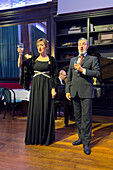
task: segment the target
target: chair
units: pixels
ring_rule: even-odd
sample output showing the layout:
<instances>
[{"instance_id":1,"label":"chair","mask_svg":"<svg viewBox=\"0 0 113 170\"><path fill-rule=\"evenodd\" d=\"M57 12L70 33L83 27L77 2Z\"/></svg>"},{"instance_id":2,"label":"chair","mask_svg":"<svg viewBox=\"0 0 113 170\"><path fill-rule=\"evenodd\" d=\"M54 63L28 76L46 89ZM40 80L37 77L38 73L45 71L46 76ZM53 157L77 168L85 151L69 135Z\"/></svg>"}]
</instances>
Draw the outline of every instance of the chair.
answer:
<instances>
[{"instance_id":1,"label":"chair","mask_svg":"<svg viewBox=\"0 0 113 170\"><path fill-rule=\"evenodd\" d=\"M8 106L10 107L10 115L11 113L11 108L12 110L12 120L14 120L15 110L16 106L20 103L22 103L22 100L16 100L15 93L12 89L4 88L3 87L2 94L4 97L3 101L4 99L5 110L3 118L4 120L5 118Z\"/></svg>"},{"instance_id":2,"label":"chair","mask_svg":"<svg viewBox=\"0 0 113 170\"><path fill-rule=\"evenodd\" d=\"M57 94L55 102L54 100L55 112L55 119L57 119L57 109L58 107L59 116L60 118L60 111L61 107L63 107L64 106L62 102L62 100L65 100L65 85L61 85L57 86Z\"/></svg>"},{"instance_id":3,"label":"chair","mask_svg":"<svg viewBox=\"0 0 113 170\"><path fill-rule=\"evenodd\" d=\"M6 87L1 87L0 90L0 115L4 105L4 100L3 91L5 88Z\"/></svg>"},{"instance_id":4,"label":"chair","mask_svg":"<svg viewBox=\"0 0 113 170\"><path fill-rule=\"evenodd\" d=\"M55 118L57 121L57 109L58 107L59 116L60 118L60 110L62 106L63 108L63 104L59 102L61 101L59 100L55 100L54 102L55 114Z\"/></svg>"},{"instance_id":5,"label":"chair","mask_svg":"<svg viewBox=\"0 0 113 170\"><path fill-rule=\"evenodd\" d=\"M55 102L54 100L55 115L55 119L57 119L57 108L59 112L59 118L60 116L61 107L63 107L64 117L64 121L66 128L68 125L68 117L69 115L71 119L73 116L73 111L72 102L67 100L66 97L65 90L65 86L61 85L60 84L57 88L57 94Z\"/></svg>"}]
</instances>

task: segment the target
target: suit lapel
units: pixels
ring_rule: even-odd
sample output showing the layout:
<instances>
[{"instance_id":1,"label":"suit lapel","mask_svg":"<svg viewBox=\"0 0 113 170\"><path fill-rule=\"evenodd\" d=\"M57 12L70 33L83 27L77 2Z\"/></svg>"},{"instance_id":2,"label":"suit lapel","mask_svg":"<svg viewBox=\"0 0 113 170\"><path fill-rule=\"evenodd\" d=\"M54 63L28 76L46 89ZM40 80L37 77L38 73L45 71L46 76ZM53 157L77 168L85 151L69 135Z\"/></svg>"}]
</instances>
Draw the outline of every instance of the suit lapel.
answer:
<instances>
[{"instance_id":1,"label":"suit lapel","mask_svg":"<svg viewBox=\"0 0 113 170\"><path fill-rule=\"evenodd\" d=\"M78 56L74 58L76 59L74 61L77 63Z\"/></svg>"},{"instance_id":2,"label":"suit lapel","mask_svg":"<svg viewBox=\"0 0 113 170\"><path fill-rule=\"evenodd\" d=\"M74 62L78 63L77 62L78 56L73 58L73 62L71 63L73 63L72 67L74 68Z\"/></svg>"},{"instance_id":3,"label":"suit lapel","mask_svg":"<svg viewBox=\"0 0 113 170\"><path fill-rule=\"evenodd\" d=\"M86 55L81 63L81 67L89 58L89 57L90 56Z\"/></svg>"}]
</instances>

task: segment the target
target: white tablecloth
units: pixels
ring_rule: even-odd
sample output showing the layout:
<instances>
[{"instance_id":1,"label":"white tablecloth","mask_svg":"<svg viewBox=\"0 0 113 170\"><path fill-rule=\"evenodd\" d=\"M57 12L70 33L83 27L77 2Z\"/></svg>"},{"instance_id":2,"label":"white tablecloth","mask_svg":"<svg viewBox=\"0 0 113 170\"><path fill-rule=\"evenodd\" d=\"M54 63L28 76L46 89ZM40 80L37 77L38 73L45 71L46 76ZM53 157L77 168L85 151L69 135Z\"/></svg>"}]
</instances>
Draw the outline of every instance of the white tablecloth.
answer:
<instances>
[{"instance_id":1,"label":"white tablecloth","mask_svg":"<svg viewBox=\"0 0 113 170\"><path fill-rule=\"evenodd\" d=\"M11 89L15 92L15 96L17 100L22 100L29 101L30 93L30 91L23 89ZM13 95L13 94L12 93L12 95Z\"/></svg>"}]
</instances>

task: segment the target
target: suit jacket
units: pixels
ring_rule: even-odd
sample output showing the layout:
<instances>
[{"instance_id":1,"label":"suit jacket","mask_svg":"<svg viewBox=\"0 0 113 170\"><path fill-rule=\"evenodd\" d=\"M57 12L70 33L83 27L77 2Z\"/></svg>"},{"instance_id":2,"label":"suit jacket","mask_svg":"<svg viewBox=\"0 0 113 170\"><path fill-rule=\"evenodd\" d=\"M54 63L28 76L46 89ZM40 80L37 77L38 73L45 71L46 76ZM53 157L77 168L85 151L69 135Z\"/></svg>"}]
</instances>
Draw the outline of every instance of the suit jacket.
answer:
<instances>
[{"instance_id":1,"label":"suit jacket","mask_svg":"<svg viewBox=\"0 0 113 170\"><path fill-rule=\"evenodd\" d=\"M57 82L58 86L62 85L60 79L58 78ZM65 86L65 81L63 79L62 81Z\"/></svg>"},{"instance_id":2,"label":"suit jacket","mask_svg":"<svg viewBox=\"0 0 113 170\"><path fill-rule=\"evenodd\" d=\"M97 57L93 56L86 55L83 60L81 64L82 67L86 69L86 75L82 74L84 73L79 72L74 69L74 63L75 59L77 61L78 56L71 59L69 68L68 73L66 85L66 87L65 89L66 93L70 93L71 97L74 98L78 92L78 96L81 98L92 98L96 97L94 95L93 78L94 77L99 78L100 76L100 69Z\"/></svg>"},{"instance_id":3,"label":"suit jacket","mask_svg":"<svg viewBox=\"0 0 113 170\"><path fill-rule=\"evenodd\" d=\"M63 79L62 81L64 85L62 85L60 79L58 77L57 82L57 86L58 84L57 89L57 98L58 100L62 100L66 99L65 88L65 81Z\"/></svg>"}]
</instances>

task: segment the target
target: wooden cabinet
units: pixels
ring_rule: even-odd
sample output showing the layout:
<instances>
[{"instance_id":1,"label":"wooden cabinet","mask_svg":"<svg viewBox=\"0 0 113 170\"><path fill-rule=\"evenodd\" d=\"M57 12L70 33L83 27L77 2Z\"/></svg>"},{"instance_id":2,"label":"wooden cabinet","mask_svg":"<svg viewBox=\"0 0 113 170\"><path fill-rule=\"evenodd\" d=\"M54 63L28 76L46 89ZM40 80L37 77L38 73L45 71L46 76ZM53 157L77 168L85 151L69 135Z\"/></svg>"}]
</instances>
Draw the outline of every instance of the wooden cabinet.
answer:
<instances>
[{"instance_id":1,"label":"wooden cabinet","mask_svg":"<svg viewBox=\"0 0 113 170\"><path fill-rule=\"evenodd\" d=\"M83 37L88 39L90 47L95 46L99 49L98 50L102 57L108 57L112 58L113 56L113 40L112 36L113 30L113 9L108 9L110 10L104 10L89 12L77 13L60 15L54 17L55 23L55 56L58 64L58 68L60 69L62 68L66 70L68 69L70 59L78 54L77 43L79 38ZM74 30L74 32L70 32L70 30Z\"/></svg>"}]
</instances>

